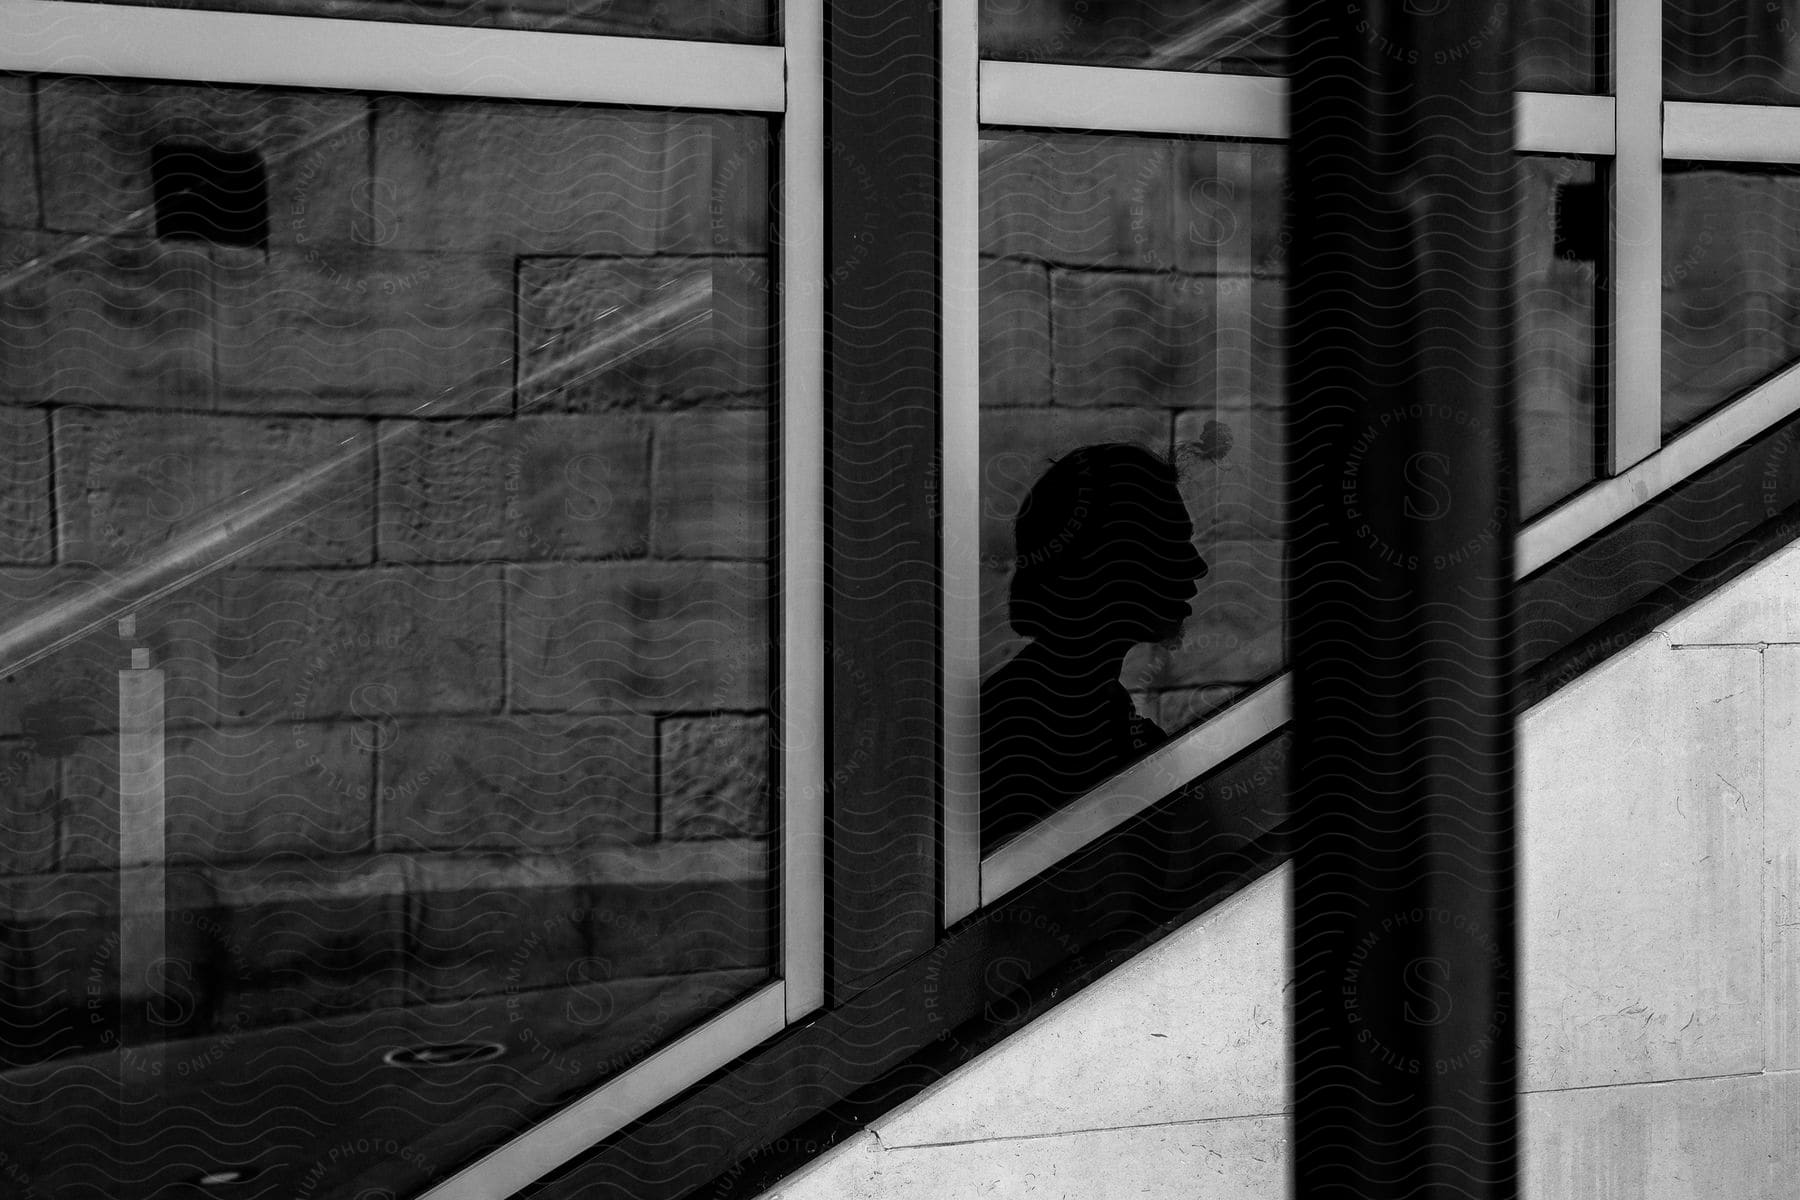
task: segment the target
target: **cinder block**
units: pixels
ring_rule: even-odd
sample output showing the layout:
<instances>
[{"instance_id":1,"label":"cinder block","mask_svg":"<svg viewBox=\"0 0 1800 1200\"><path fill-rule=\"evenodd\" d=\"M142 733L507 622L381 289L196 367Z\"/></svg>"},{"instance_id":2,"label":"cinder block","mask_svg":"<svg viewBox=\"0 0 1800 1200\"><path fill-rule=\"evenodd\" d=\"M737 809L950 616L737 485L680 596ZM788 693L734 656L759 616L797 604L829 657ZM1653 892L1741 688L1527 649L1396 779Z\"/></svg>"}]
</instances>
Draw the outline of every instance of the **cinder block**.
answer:
<instances>
[{"instance_id":1,"label":"cinder block","mask_svg":"<svg viewBox=\"0 0 1800 1200\"><path fill-rule=\"evenodd\" d=\"M37 160L32 122L32 80L20 77L0 78L0 226L29 228L38 225Z\"/></svg>"},{"instance_id":2,"label":"cinder block","mask_svg":"<svg viewBox=\"0 0 1800 1200\"><path fill-rule=\"evenodd\" d=\"M981 149L981 249L984 254L1066 264L1170 270L1176 266L1174 195L1176 143L1141 137L1018 133L984 137Z\"/></svg>"},{"instance_id":3,"label":"cinder block","mask_svg":"<svg viewBox=\"0 0 1800 1200\"><path fill-rule=\"evenodd\" d=\"M766 276L741 260L633 261L591 258L525 259L519 266L519 404L588 409L683 404L762 392L771 386L769 304Z\"/></svg>"},{"instance_id":4,"label":"cinder block","mask_svg":"<svg viewBox=\"0 0 1800 1200\"><path fill-rule=\"evenodd\" d=\"M772 823L771 802L770 724L767 715L717 715L663 718L658 725L658 778L660 782L661 836L666 839L767 836Z\"/></svg>"},{"instance_id":5,"label":"cinder block","mask_svg":"<svg viewBox=\"0 0 1800 1200\"><path fill-rule=\"evenodd\" d=\"M231 248L219 249L217 358L220 402L235 408L299 408L311 411L443 416L510 410L513 375L512 266L506 257L455 253L421 254L360 246L322 255L310 247L260 252Z\"/></svg>"},{"instance_id":6,"label":"cinder block","mask_svg":"<svg viewBox=\"0 0 1800 1200\"><path fill-rule=\"evenodd\" d=\"M565 711L621 710L651 712L760 708L766 706L769 683L769 611L767 570L759 565L714 563L624 564L518 566L508 569L510 686L512 704L523 709Z\"/></svg>"},{"instance_id":7,"label":"cinder block","mask_svg":"<svg viewBox=\"0 0 1800 1200\"><path fill-rule=\"evenodd\" d=\"M700 558L764 558L771 552L776 534L771 493L772 420L766 411L699 411L666 415L657 419L654 468L655 498L651 551L659 557Z\"/></svg>"},{"instance_id":8,"label":"cinder block","mask_svg":"<svg viewBox=\"0 0 1800 1200\"><path fill-rule=\"evenodd\" d=\"M983 260L980 270L980 396L983 406L1016 406L1043 405L1051 402L1051 338L1048 272L1042 264L1007 259Z\"/></svg>"},{"instance_id":9,"label":"cinder block","mask_svg":"<svg viewBox=\"0 0 1800 1200\"><path fill-rule=\"evenodd\" d=\"M164 854L172 860L219 862L283 853L313 855L340 854L371 844L372 746L350 725L307 724L224 730L169 730L166 736ZM62 831L62 863L66 869L107 869L119 866L119 746L113 735L86 738L78 751L66 757L64 785L67 812ZM151 859L134 856L131 866Z\"/></svg>"},{"instance_id":10,"label":"cinder block","mask_svg":"<svg viewBox=\"0 0 1800 1200\"><path fill-rule=\"evenodd\" d=\"M37 751L32 742L20 739L0 739L0 875L23 875L50 871L55 867L58 820L60 811L56 761Z\"/></svg>"},{"instance_id":11,"label":"cinder block","mask_svg":"<svg viewBox=\"0 0 1800 1200\"><path fill-rule=\"evenodd\" d=\"M85 233L154 233L155 207L151 168L153 147L177 143L259 155L267 173L270 245L348 242L356 210L368 207L368 101L354 95L73 77L48 77L38 86L45 217L52 228Z\"/></svg>"},{"instance_id":12,"label":"cinder block","mask_svg":"<svg viewBox=\"0 0 1800 1200\"><path fill-rule=\"evenodd\" d=\"M655 835L656 787L651 720L636 716L463 718L447 717L399 722L381 755L378 792L382 844L393 849L517 849L642 840Z\"/></svg>"},{"instance_id":13,"label":"cinder block","mask_svg":"<svg viewBox=\"0 0 1800 1200\"><path fill-rule=\"evenodd\" d=\"M6 261L15 266L17 279L0 297L0 388L9 402L88 404L138 408L209 407L213 396L214 269L207 249L198 244L7 234Z\"/></svg>"},{"instance_id":14,"label":"cinder block","mask_svg":"<svg viewBox=\"0 0 1800 1200\"><path fill-rule=\"evenodd\" d=\"M767 155L767 124L754 119L644 113L618 114L551 104L499 106L491 103L392 97L378 101L375 181L394 215L391 249L485 251L515 254L645 254L761 244L760 222L745 220L768 194L750 160ZM720 194L746 197L721 204L716 228L711 206L716 183Z\"/></svg>"},{"instance_id":15,"label":"cinder block","mask_svg":"<svg viewBox=\"0 0 1800 1200\"><path fill-rule=\"evenodd\" d=\"M62 552L69 561L117 567L174 552L219 518L246 513L260 499L306 472L336 464L244 536L271 535L250 556L249 561L287 565L367 562L371 556L374 508L370 456L372 427L359 421L109 412L65 408L56 414L58 512Z\"/></svg>"},{"instance_id":16,"label":"cinder block","mask_svg":"<svg viewBox=\"0 0 1800 1200\"><path fill-rule=\"evenodd\" d=\"M1057 405L1074 406L1186 407L1211 399L1218 389L1217 302L1213 281L1163 275L1060 271L1051 272L1054 369Z\"/></svg>"},{"instance_id":17,"label":"cinder block","mask_svg":"<svg viewBox=\"0 0 1800 1200\"><path fill-rule=\"evenodd\" d=\"M486 567L405 567L353 572L233 572L222 579L218 615L209 634L218 665L220 710L229 719L304 721L353 719L361 739L375 745L392 739L392 723L398 716L431 712L487 712L499 709L502 672L501 643L503 590L497 569Z\"/></svg>"},{"instance_id":18,"label":"cinder block","mask_svg":"<svg viewBox=\"0 0 1800 1200\"><path fill-rule=\"evenodd\" d=\"M0 408L0 563L15 564L47 563L51 556L51 450L48 415L38 411Z\"/></svg>"},{"instance_id":19,"label":"cinder block","mask_svg":"<svg viewBox=\"0 0 1800 1200\"><path fill-rule=\"evenodd\" d=\"M380 557L400 561L534 560L636 556L645 553L650 534L650 427L647 421L623 413L523 417L515 420L383 425L382 433Z\"/></svg>"}]
</instances>

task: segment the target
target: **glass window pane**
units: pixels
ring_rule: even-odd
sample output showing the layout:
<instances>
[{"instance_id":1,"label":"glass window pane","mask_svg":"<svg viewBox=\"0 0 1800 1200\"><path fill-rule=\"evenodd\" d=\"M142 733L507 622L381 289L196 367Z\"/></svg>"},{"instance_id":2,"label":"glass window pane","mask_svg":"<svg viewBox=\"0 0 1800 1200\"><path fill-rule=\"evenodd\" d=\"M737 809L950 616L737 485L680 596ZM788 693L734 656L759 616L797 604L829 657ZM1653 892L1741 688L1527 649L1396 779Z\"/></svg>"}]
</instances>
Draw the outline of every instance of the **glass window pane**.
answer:
<instances>
[{"instance_id":1,"label":"glass window pane","mask_svg":"<svg viewBox=\"0 0 1800 1200\"><path fill-rule=\"evenodd\" d=\"M1800 4L1793 0L1664 0L1664 91L1669 99L1789 104L1800 100L1800 56L1796 56L1795 43L1800 37Z\"/></svg>"},{"instance_id":2,"label":"glass window pane","mask_svg":"<svg viewBox=\"0 0 1800 1200\"><path fill-rule=\"evenodd\" d=\"M1284 154L1277 145L1144 138L995 133L983 143L981 460L983 605L983 774L985 839L989 846L1092 787L1168 735L1185 730L1282 666L1282 282L1288 241L1281 225ZM1088 579L1132 580L1124 593L1095 592Z\"/></svg>"},{"instance_id":3,"label":"glass window pane","mask_svg":"<svg viewBox=\"0 0 1800 1200\"><path fill-rule=\"evenodd\" d=\"M1290 33L1285 3L1278 0L1205 0L1201 3L1173 4L1155 0L981 0L981 45L983 56L1003 60L1252 74L1285 74ZM1594 0L1524 0L1511 6L1500 2L1490 7L1487 26L1497 36L1511 19L1517 44L1517 87L1527 90L1588 93L1597 89L1601 47ZM1417 61L1417 48L1388 44L1374 49L1400 62ZM1407 8L1426 19L1447 9L1451 0L1424 0Z\"/></svg>"},{"instance_id":4,"label":"glass window pane","mask_svg":"<svg viewBox=\"0 0 1800 1200\"><path fill-rule=\"evenodd\" d=\"M763 44L780 41L774 0L100 0L100 2L301 16L609 35Z\"/></svg>"},{"instance_id":5,"label":"glass window pane","mask_svg":"<svg viewBox=\"0 0 1800 1200\"><path fill-rule=\"evenodd\" d=\"M0 86L0 414L10 463L0 513L0 825L0 956L9 985L0 1118L9 1162L44 1195L144 1195L219 1171L251 1172L256 1196L406 1195L624 1068L772 977L770 346L767 122L728 116L38 77Z\"/></svg>"},{"instance_id":6,"label":"glass window pane","mask_svg":"<svg viewBox=\"0 0 1800 1200\"><path fill-rule=\"evenodd\" d=\"M1601 432L1604 310L1602 284L1607 258L1609 224L1605 181L1591 161L1522 155L1515 266L1517 416L1520 445L1518 465L1522 515L1527 520L1596 479Z\"/></svg>"},{"instance_id":7,"label":"glass window pane","mask_svg":"<svg viewBox=\"0 0 1800 1200\"><path fill-rule=\"evenodd\" d=\"M1800 273L1794 234L1800 178L1784 167L1667 162L1663 186L1663 427L1665 435L1677 431L1800 358L1800 307L1794 284Z\"/></svg>"}]
</instances>

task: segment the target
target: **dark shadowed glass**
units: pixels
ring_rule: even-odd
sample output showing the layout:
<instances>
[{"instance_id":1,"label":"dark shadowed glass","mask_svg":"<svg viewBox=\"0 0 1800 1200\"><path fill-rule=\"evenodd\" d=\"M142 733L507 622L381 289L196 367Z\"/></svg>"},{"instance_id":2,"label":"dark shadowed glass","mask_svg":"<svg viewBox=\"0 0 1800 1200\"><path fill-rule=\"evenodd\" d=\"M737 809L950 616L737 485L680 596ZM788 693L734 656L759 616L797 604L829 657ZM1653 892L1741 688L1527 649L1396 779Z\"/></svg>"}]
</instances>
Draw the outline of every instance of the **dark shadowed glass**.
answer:
<instances>
[{"instance_id":1,"label":"dark shadowed glass","mask_svg":"<svg viewBox=\"0 0 1800 1200\"><path fill-rule=\"evenodd\" d=\"M1121 67L1275 75L1288 73L1287 57L1299 34L1297 7L1281 0L981 0L981 53L992 59ZM1516 47L1515 85L1518 89L1576 93L1597 91L1602 47L1594 0L1488 0L1486 24L1478 24L1468 52L1479 48L1476 39L1502 36L1510 20ZM1370 52L1404 66L1418 63L1421 50L1370 31ZM1423 22L1445 11L1453 0L1408 0L1407 11ZM1456 49L1430 51L1453 63Z\"/></svg>"},{"instance_id":2,"label":"dark shadowed glass","mask_svg":"<svg viewBox=\"0 0 1800 1200\"><path fill-rule=\"evenodd\" d=\"M1664 94L1668 99L1783 104L1800 102L1800 4L1794 0L1663 0Z\"/></svg>"},{"instance_id":3,"label":"dark shadowed glass","mask_svg":"<svg viewBox=\"0 0 1800 1200\"><path fill-rule=\"evenodd\" d=\"M1514 286L1516 418L1520 445L1518 463L1521 515L1527 520L1596 479L1603 417L1605 293L1609 240L1608 201L1605 179L1590 160L1521 155Z\"/></svg>"},{"instance_id":4,"label":"dark shadowed glass","mask_svg":"<svg viewBox=\"0 0 1800 1200\"><path fill-rule=\"evenodd\" d=\"M1790 167L1665 163L1663 241L1662 421L1665 434L1673 433L1800 359L1800 224L1800 180Z\"/></svg>"},{"instance_id":5,"label":"dark shadowed glass","mask_svg":"<svg viewBox=\"0 0 1800 1200\"><path fill-rule=\"evenodd\" d=\"M0 80L0 440L10 461L0 491L0 1015L0 1143L10 1177L54 1197L187 1195L206 1174L240 1172L231 1197L407 1196L719 1011L773 974L770 754L771 557L768 125L746 117L39 76Z\"/></svg>"}]
</instances>

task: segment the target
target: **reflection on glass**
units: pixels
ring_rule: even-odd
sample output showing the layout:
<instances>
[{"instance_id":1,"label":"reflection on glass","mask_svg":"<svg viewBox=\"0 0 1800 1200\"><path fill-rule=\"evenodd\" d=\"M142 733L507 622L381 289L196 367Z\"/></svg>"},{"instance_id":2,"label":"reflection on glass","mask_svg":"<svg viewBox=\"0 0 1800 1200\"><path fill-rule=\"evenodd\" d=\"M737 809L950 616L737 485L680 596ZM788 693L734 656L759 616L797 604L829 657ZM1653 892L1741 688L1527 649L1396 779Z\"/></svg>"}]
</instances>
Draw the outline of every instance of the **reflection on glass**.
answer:
<instances>
[{"instance_id":1,"label":"reflection on glass","mask_svg":"<svg viewBox=\"0 0 1800 1200\"><path fill-rule=\"evenodd\" d=\"M1019 692L1041 694L1059 656L1018 612L1018 576L1081 557L1080 540L1044 534L1021 508L1037 484L1056 490L1056 468L1079 449L1115 443L1143 448L1169 464L1188 527L1179 538L1210 567L1196 588L1179 581L1184 622L1175 637L1139 636L1109 669L1115 688L1089 678L1101 656L1063 651L1059 659L1085 661L1078 690L1103 717L1090 726L1093 737L1121 744L1125 757L1202 719L1282 665L1281 293L1289 239L1282 228L1283 152L1279 146L1150 138L1015 134L985 140L982 150L981 562L984 783L996 796L991 838L1011 832L1019 818L1004 816L1009 734L991 724ZM1164 484L1144 483L1138 490L1160 514ZM1126 719L1113 701L1127 695L1137 718ZM1102 777L1123 763L1109 756L1097 770ZM1156 472L1140 467L1126 478L1152 479ZM1174 529L1173 515L1152 525ZM1146 598L1164 590L1146 583Z\"/></svg>"},{"instance_id":2,"label":"reflection on glass","mask_svg":"<svg viewBox=\"0 0 1800 1200\"><path fill-rule=\"evenodd\" d=\"M1004 60L1251 74L1285 74L1296 27L1278 0L981 0L980 48L984 57ZM1589 92L1596 90L1600 41L1594 0L1524 0L1516 5L1497 4L1485 10L1486 19L1471 36L1470 53L1480 38L1500 36L1511 20L1517 45L1516 86L1526 91ZM1422 53L1453 53L1398 45L1372 34L1371 51L1400 63L1417 62ZM1406 8L1426 20L1448 9L1451 0L1423 0Z\"/></svg>"},{"instance_id":3,"label":"reflection on glass","mask_svg":"<svg viewBox=\"0 0 1800 1200\"><path fill-rule=\"evenodd\" d=\"M9 462L0 514L0 953L6 976L0 1124L9 1177L46 1196L172 1195L209 1173L240 1172L233 1197L408 1195L746 993L772 973L769 754L770 390L767 126L745 118L41 77L0 82L0 415Z\"/></svg>"},{"instance_id":4,"label":"reflection on glass","mask_svg":"<svg viewBox=\"0 0 1800 1200\"><path fill-rule=\"evenodd\" d=\"M1664 169L1662 428L1666 434L1683 427L1800 358L1800 320L1794 281L1800 278L1800 245L1795 219L1800 180L1789 169L1771 166L1740 167L1668 162Z\"/></svg>"},{"instance_id":5,"label":"reflection on glass","mask_svg":"<svg viewBox=\"0 0 1800 1200\"><path fill-rule=\"evenodd\" d=\"M1796 54L1796 42L1800 40L1800 4L1794 0L1663 0L1664 94L1669 99L1784 104L1800 102L1800 54Z\"/></svg>"},{"instance_id":6,"label":"reflection on glass","mask_svg":"<svg viewBox=\"0 0 1800 1200\"><path fill-rule=\"evenodd\" d=\"M358 19L556 32L763 44L778 40L773 0L99 0L106 3L206 9L310 17Z\"/></svg>"},{"instance_id":7,"label":"reflection on glass","mask_svg":"<svg viewBox=\"0 0 1800 1200\"><path fill-rule=\"evenodd\" d=\"M1602 292L1608 241L1608 203L1604 181L1591 161L1523 155L1519 160L1520 185L1514 279L1517 419L1520 446L1518 464L1522 516L1528 519L1594 480L1598 468L1603 361L1598 335L1603 326Z\"/></svg>"}]
</instances>

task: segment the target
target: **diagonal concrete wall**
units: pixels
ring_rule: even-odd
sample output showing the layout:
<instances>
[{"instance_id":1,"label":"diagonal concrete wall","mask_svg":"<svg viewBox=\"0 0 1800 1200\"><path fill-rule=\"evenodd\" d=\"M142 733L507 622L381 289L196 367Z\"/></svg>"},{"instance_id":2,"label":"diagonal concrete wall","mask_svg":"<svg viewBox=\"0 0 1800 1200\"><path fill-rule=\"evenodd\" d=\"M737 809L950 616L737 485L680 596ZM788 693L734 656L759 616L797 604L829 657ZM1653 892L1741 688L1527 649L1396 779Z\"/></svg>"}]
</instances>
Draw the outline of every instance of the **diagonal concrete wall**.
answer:
<instances>
[{"instance_id":1,"label":"diagonal concrete wall","mask_svg":"<svg viewBox=\"0 0 1800 1200\"><path fill-rule=\"evenodd\" d=\"M1535 1200L1775 1200L1792 1196L1800 1168L1800 659L1800 546L1772 558L1526 713L1521 737L1522 1061L1525 1194ZM1197 920L784 1182L764 1200L905 1200L912 1197L1278 1197L1287 1195L1287 875L1284 867Z\"/></svg>"}]
</instances>

